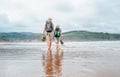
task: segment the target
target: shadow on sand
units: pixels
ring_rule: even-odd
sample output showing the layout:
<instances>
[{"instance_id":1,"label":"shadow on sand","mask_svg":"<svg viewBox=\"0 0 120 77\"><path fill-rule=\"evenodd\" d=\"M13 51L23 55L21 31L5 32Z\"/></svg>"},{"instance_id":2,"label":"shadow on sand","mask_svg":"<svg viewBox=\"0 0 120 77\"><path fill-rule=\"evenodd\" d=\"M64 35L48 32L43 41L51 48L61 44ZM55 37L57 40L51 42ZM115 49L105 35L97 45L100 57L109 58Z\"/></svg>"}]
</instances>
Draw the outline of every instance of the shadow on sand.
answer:
<instances>
[{"instance_id":1,"label":"shadow on sand","mask_svg":"<svg viewBox=\"0 0 120 77\"><path fill-rule=\"evenodd\" d=\"M44 69L45 75L47 77L61 77L62 75L62 67L60 66L62 66L63 52L60 50L56 50L55 54L52 54L52 50L48 50L47 53L43 54L42 57L42 64Z\"/></svg>"}]
</instances>

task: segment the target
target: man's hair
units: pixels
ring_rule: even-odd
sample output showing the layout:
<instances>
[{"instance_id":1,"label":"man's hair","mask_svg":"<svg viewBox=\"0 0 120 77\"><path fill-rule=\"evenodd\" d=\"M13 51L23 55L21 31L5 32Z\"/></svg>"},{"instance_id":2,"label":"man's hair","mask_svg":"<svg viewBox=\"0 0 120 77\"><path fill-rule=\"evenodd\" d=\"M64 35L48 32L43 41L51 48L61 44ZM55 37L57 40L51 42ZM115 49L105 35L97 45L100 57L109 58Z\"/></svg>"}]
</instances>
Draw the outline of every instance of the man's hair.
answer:
<instances>
[{"instance_id":1,"label":"man's hair","mask_svg":"<svg viewBox=\"0 0 120 77\"><path fill-rule=\"evenodd\" d=\"M48 20L52 20L52 18L48 18Z\"/></svg>"}]
</instances>

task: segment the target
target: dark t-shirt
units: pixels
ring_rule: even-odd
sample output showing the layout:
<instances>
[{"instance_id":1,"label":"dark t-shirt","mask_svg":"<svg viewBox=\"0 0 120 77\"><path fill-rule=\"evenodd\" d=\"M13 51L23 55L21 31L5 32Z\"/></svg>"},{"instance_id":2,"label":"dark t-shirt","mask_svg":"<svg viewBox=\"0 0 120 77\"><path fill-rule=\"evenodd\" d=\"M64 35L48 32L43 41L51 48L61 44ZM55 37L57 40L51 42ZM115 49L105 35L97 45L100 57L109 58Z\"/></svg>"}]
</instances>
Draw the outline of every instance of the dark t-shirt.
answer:
<instances>
[{"instance_id":1,"label":"dark t-shirt","mask_svg":"<svg viewBox=\"0 0 120 77\"><path fill-rule=\"evenodd\" d=\"M51 22L53 21L47 20L45 24L46 28L46 32L52 32L54 28L54 24Z\"/></svg>"}]
</instances>

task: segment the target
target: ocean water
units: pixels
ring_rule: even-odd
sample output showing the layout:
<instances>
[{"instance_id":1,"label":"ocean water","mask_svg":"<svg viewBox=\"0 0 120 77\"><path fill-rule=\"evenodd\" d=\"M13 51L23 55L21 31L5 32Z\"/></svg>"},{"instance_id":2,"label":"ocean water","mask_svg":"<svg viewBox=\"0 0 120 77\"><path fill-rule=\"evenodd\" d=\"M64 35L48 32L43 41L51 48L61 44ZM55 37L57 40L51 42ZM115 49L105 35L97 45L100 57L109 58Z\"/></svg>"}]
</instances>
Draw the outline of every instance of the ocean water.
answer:
<instances>
[{"instance_id":1,"label":"ocean water","mask_svg":"<svg viewBox=\"0 0 120 77\"><path fill-rule=\"evenodd\" d=\"M120 68L120 41L100 41L96 42L65 42L65 44L60 46L60 50L56 50L55 45L55 43L53 43L52 48L52 50L48 51L47 48L46 43L15 43L0 45L0 77L120 77L120 72L119 74Z\"/></svg>"}]
</instances>

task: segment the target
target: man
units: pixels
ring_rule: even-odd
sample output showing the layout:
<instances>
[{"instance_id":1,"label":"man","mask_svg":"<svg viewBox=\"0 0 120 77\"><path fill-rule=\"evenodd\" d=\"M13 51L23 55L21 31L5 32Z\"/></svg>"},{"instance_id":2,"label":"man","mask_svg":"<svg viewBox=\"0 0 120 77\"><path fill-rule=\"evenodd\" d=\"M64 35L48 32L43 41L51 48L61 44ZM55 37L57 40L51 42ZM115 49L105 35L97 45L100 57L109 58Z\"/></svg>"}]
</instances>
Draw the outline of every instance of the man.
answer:
<instances>
[{"instance_id":1,"label":"man","mask_svg":"<svg viewBox=\"0 0 120 77\"><path fill-rule=\"evenodd\" d=\"M47 39L48 50L50 50L52 45L53 34L54 30L54 25L52 21L52 18L49 18L46 22L44 27L43 34L43 35L47 34L46 40Z\"/></svg>"}]
</instances>

